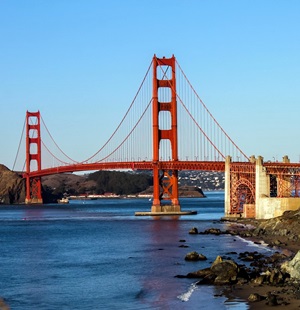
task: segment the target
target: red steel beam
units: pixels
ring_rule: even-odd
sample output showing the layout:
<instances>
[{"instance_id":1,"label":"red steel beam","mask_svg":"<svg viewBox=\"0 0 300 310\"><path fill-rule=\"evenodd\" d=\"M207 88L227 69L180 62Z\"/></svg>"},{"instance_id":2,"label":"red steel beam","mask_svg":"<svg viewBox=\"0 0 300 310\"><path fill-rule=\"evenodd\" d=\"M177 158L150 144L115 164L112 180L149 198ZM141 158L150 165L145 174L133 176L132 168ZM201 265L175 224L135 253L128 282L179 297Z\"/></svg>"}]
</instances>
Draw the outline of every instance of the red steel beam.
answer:
<instances>
[{"instance_id":1,"label":"red steel beam","mask_svg":"<svg viewBox=\"0 0 300 310\"><path fill-rule=\"evenodd\" d=\"M178 170L192 170L215 171L220 171L220 172L225 170L225 162L193 161L179 161L175 162L171 161L163 161L156 163L151 162L153 161L139 161L135 162L114 162L92 163L84 163L64 166L60 166L53 168L48 168L37 171L33 171L29 173L24 173L22 177L40 177L53 174L62 173L83 171L100 170L113 170L120 169L129 170L127 169L136 170L153 170L153 167L156 166L160 169L171 170L173 169Z\"/></svg>"}]
</instances>

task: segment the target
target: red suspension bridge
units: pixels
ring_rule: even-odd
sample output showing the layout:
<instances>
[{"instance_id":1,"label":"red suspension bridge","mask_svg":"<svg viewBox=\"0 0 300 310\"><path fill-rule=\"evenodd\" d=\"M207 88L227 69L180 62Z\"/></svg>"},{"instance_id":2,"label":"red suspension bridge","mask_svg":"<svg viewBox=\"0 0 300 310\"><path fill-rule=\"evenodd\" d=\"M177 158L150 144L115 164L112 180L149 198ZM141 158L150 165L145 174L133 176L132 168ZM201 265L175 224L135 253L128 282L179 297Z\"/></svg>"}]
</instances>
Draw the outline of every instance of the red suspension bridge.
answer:
<instances>
[{"instance_id":1,"label":"red suspension bridge","mask_svg":"<svg viewBox=\"0 0 300 310\"><path fill-rule=\"evenodd\" d=\"M238 175L236 184L231 185L237 190L246 187L246 202L255 200L254 164L234 142L216 120L202 101L189 81L174 56L170 58L158 58L154 56L138 90L125 115L115 130L100 149L88 158L80 161L72 159L58 146L44 122L40 112L27 112L23 133L26 143L26 159L23 168L23 176L26 180L26 203L42 203L41 179L43 176L60 173L81 171L118 169L153 170L153 195L152 212L162 212L163 201L168 200L170 211L180 211L180 204L178 198L178 171L187 170L225 171L225 156L230 156L237 164L234 169L234 162L231 162L231 170ZM241 212L239 205L240 198L231 196L232 214ZM249 182L238 182L243 176ZM274 169L279 169L276 164Z\"/></svg>"}]
</instances>

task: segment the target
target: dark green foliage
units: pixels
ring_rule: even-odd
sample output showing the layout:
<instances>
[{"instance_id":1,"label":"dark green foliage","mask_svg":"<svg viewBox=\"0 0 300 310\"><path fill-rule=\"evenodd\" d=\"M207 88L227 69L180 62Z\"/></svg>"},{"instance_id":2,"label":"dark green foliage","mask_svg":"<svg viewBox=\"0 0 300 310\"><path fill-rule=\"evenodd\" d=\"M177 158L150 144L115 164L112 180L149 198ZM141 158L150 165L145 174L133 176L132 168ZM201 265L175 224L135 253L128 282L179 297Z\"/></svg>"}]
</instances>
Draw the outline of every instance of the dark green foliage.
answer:
<instances>
[{"instance_id":1,"label":"dark green foliage","mask_svg":"<svg viewBox=\"0 0 300 310\"><path fill-rule=\"evenodd\" d=\"M89 180L93 180L97 183L96 188L96 193L101 194L109 192L114 193L119 195L130 194L135 194L140 192L146 189L153 184L152 176L148 174L143 174L123 172L113 171L97 171L99 172L91 173L88 177Z\"/></svg>"},{"instance_id":2,"label":"dark green foliage","mask_svg":"<svg viewBox=\"0 0 300 310\"><path fill-rule=\"evenodd\" d=\"M53 203L58 201L56 200L62 198L63 194L62 193L64 192L61 192L54 190L50 187L46 185L43 185L42 188L42 192L43 202L46 203Z\"/></svg>"}]
</instances>

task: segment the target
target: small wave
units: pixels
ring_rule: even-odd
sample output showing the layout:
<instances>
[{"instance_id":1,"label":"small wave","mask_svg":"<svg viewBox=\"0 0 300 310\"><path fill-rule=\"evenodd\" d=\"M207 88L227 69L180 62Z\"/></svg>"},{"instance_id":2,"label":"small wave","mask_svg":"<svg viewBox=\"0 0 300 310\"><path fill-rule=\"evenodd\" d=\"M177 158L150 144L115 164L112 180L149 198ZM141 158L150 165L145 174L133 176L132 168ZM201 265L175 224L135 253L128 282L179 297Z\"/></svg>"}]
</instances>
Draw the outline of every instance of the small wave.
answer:
<instances>
[{"instance_id":1,"label":"small wave","mask_svg":"<svg viewBox=\"0 0 300 310\"><path fill-rule=\"evenodd\" d=\"M188 290L188 291L176 297L179 299L184 302L187 302L190 298L194 291L196 290L197 286L194 284L192 284Z\"/></svg>"},{"instance_id":2,"label":"small wave","mask_svg":"<svg viewBox=\"0 0 300 310\"><path fill-rule=\"evenodd\" d=\"M253 241L245 239L239 236L237 236L235 237L240 239L248 245L246 246L257 247L261 249L263 249L267 251L273 252L274 250L270 248L268 248L268 244L262 241L260 244L259 242L259 244Z\"/></svg>"}]
</instances>

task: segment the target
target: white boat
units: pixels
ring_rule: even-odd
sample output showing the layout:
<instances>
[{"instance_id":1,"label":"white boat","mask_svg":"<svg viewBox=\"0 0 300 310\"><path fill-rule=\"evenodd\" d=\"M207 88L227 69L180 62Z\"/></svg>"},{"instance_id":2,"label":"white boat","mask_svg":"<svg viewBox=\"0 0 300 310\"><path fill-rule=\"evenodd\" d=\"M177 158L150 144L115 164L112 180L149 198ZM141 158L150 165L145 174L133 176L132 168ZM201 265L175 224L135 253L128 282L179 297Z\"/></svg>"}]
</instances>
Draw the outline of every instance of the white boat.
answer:
<instances>
[{"instance_id":1,"label":"white boat","mask_svg":"<svg viewBox=\"0 0 300 310\"><path fill-rule=\"evenodd\" d=\"M69 199L67 198L61 198L60 200L59 198L57 202L60 204L65 204L69 203Z\"/></svg>"}]
</instances>

